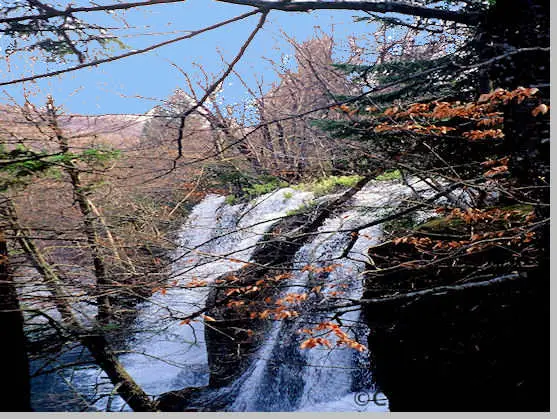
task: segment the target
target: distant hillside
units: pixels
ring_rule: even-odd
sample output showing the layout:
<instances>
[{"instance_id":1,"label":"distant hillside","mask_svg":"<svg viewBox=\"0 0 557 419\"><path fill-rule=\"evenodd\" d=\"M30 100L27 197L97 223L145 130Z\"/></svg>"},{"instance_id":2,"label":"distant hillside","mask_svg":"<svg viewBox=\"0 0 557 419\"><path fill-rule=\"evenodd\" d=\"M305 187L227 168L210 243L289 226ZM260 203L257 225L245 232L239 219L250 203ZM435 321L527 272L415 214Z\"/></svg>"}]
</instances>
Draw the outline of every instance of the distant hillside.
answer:
<instances>
[{"instance_id":1,"label":"distant hillside","mask_svg":"<svg viewBox=\"0 0 557 419\"><path fill-rule=\"evenodd\" d=\"M94 136L119 148L126 148L136 145L139 141L145 123L150 117L142 115L135 115L121 114L119 115L102 115L98 116L92 115L66 115L60 118L61 126L72 136L80 136L89 137Z\"/></svg>"},{"instance_id":2,"label":"distant hillside","mask_svg":"<svg viewBox=\"0 0 557 419\"><path fill-rule=\"evenodd\" d=\"M119 149L128 149L137 145L140 139L143 127L149 116L124 114L114 115L70 115L60 115L58 122L64 133L71 141L72 145L80 145L98 142L107 143ZM12 143L20 141L45 140L50 135L49 130L45 128L44 109L39 108L21 107L5 105L0 105L0 140L4 143Z\"/></svg>"}]
</instances>

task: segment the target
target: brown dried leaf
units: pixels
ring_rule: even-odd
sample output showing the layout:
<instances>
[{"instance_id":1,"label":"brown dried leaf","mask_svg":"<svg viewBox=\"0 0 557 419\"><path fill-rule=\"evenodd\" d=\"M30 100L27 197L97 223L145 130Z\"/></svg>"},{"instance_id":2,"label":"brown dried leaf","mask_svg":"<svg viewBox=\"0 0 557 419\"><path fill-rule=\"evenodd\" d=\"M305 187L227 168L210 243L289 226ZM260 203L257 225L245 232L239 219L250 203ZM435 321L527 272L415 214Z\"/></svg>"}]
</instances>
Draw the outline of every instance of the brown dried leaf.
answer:
<instances>
[{"instance_id":1,"label":"brown dried leaf","mask_svg":"<svg viewBox=\"0 0 557 419\"><path fill-rule=\"evenodd\" d=\"M544 104L540 104L535 108L531 111L532 116L536 117L541 114L543 115L547 113L549 111L549 107L548 106Z\"/></svg>"}]
</instances>

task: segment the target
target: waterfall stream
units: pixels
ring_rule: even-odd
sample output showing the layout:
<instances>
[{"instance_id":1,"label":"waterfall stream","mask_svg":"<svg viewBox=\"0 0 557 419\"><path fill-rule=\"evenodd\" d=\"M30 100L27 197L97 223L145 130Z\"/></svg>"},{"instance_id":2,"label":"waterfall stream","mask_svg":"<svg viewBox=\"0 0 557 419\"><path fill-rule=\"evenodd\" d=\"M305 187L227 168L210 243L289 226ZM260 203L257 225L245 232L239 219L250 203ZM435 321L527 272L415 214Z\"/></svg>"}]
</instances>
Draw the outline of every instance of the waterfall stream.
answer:
<instances>
[{"instance_id":1,"label":"waterfall stream","mask_svg":"<svg viewBox=\"0 0 557 419\"><path fill-rule=\"evenodd\" d=\"M350 238L349 234L335 231L367 223L388 214L408 196L427 189L424 184L418 183L411 189L399 182L382 182L372 181L353 197L346 209L331 215L313 236L294 256L293 267L297 269L282 293L301 293L312 287L322 287L321 291L310 296L299 308L300 315L293 320L274 321L246 370L227 387L208 391L196 402L201 404L220 397L228 400L226 411L290 411L301 410L332 411L384 411L388 409L387 403L355 403L358 392L373 394L374 390L370 374L368 353L344 347L299 349L304 337L296 331L330 319L336 312L334 308L328 309L338 296L354 299L360 298L363 292L361 274L365 267L367 248L381 241L382 227L378 225L361 231L357 241L346 258L340 258ZM209 195L192 210L179 235L179 246L174 255L175 262L165 292L157 292L146 302L137 307L138 315L130 335L127 351L120 356L120 360L129 373L147 393L154 396L173 390L207 386L210 373L203 327L211 327L202 320L180 325L180 319L204 307L210 287L219 276L235 271L249 261L256 244L279 218L316 200L312 193L287 187L260 197L249 204L227 205L223 196ZM130 410L116 394L108 379L98 368L89 366L64 372L64 381L71 381L76 390L87 396L92 410ZM358 310L354 309L337 317L360 343L367 344L367 330ZM314 273L301 269L307 265L325 267L335 263L335 268L329 272ZM35 409L41 410L41 400L35 400ZM208 286L189 287L192 282Z\"/></svg>"}]
</instances>

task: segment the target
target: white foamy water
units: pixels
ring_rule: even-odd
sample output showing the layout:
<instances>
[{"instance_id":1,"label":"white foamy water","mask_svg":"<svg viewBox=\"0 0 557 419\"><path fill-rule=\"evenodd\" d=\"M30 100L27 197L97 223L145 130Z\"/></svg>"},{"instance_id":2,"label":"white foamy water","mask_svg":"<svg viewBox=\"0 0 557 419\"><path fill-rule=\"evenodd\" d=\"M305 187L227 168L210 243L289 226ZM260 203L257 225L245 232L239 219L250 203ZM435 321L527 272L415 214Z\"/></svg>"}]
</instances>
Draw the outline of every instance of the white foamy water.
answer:
<instances>
[{"instance_id":1,"label":"white foamy water","mask_svg":"<svg viewBox=\"0 0 557 419\"><path fill-rule=\"evenodd\" d=\"M417 199L415 192L428 197L434 193L421 182L415 183L411 189L399 182L379 182L373 181L356 194L344 211L331 215L318 230L296 254L293 261L294 273L283 293L305 293L317 286L322 288L299 307L300 316L292 320L273 323L262 345L243 374L228 387L215 392L229 399L227 411L388 411L388 401L376 404L372 400L362 404L355 401L360 393L371 394L375 392L370 375L368 354L344 347L300 349L300 344L306 337L296 333L299 329L310 328L330 319L338 311L333 306L362 297L362 276L369 247L379 243L382 237L382 225L376 225L361 231L347 258L340 258L351 236L348 232L338 232L380 219L398 207L406 199ZM148 394L156 396L162 393L187 387L206 386L210 380L203 321L194 321L186 325L180 323L181 319L203 309L211 286L220 275L233 272L249 261L256 245L271 227L289 212L311 202L314 194L289 188L285 188L263 196L248 204L227 205L223 196L209 195L194 208L181 230L170 279L165 282L165 293L157 292L146 302L140 305L127 350L119 357L129 373ZM71 380L80 392L90 395L114 392L105 374L96 367L72 371ZM360 343L366 344L368 331L356 307L339 317L345 330ZM101 410L129 410L119 397L113 395L93 401L94 408ZM300 270L305 266L326 267L334 264L335 268L329 272L316 273ZM198 288L188 287L193 283L206 285Z\"/></svg>"},{"instance_id":2,"label":"white foamy water","mask_svg":"<svg viewBox=\"0 0 557 419\"><path fill-rule=\"evenodd\" d=\"M261 197L252 204L230 206L224 205L224 196L210 195L196 207L185 224L180 237L181 247L177 253L179 259L174 266L173 279L178 281L176 285L169 287L165 294L158 293L141 308L137 327L140 331L134 344L134 350L149 355L130 354L122 357L122 362L134 379L150 394L157 394L190 386L208 385L209 371L204 335L204 322L194 321L187 325L181 325L178 319L189 315L203 308L212 283L220 276L236 270L249 261L257 243L268 229L289 211L298 208L311 198L312 194L285 189ZM185 288L193 281L203 281L208 285L197 288ZM292 197L285 199L284 193L291 193Z\"/></svg>"},{"instance_id":3,"label":"white foamy water","mask_svg":"<svg viewBox=\"0 0 557 419\"><path fill-rule=\"evenodd\" d=\"M388 411L388 402L376 404L371 400L361 406L354 401L359 392L374 393L374 389L369 376L368 356L346 347L336 347L331 349L324 347L303 350L298 347L305 337L299 336L296 332L303 328L310 328L321 322L328 321L335 315L336 310L323 308L341 302L347 302L343 298L355 300L361 298L363 290L361 274L365 267L367 249L379 242L382 236L382 226L373 226L361 231L347 258L341 258L351 235L347 232L340 232L381 218L400 205L403 198L408 195L408 188L399 183L371 182L354 196L350 204L350 209L327 219L313 238L296 253L293 267L298 269L284 293L307 293L312 287L322 286L321 293L308 302L304 313L298 318L290 322L278 322L274 324L252 367L238 381L243 382L231 407L234 411L276 411L287 410L310 411ZM365 343L367 332L366 326L360 319L360 311L356 308L338 317L342 323L358 341ZM301 269L308 265L319 267L336 266L331 272L315 274Z\"/></svg>"},{"instance_id":4,"label":"white foamy water","mask_svg":"<svg viewBox=\"0 0 557 419\"><path fill-rule=\"evenodd\" d=\"M222 196L210 195L194 208L180 232L180 246L177 250L171 276L164 293L158 291L145 303L138 306L138 316L133 328L135 333L126 353L120 356L120 360L130 375L149 394L155 396L165 392L191 386L202 386L208 384L209 370L204 335L204 323L198 320L186 325L179 323L181 319L203 308L212 283L220 276L236 270L248 262L256 244L270 228L290 211L295 210L308 203L313 197L312 193L286 188L261 196L250 204L226 205ZM112 392L112 386L105 375L95 367L75 371L71 377L78 388L86 394ZM110 399L110 409L115 410L129 410L118 397L114 395ZM96 409L107 410L107 397L93 403ZM207 285L195 288L187 287L193 281Z\"/></svg>"}]
</instances>

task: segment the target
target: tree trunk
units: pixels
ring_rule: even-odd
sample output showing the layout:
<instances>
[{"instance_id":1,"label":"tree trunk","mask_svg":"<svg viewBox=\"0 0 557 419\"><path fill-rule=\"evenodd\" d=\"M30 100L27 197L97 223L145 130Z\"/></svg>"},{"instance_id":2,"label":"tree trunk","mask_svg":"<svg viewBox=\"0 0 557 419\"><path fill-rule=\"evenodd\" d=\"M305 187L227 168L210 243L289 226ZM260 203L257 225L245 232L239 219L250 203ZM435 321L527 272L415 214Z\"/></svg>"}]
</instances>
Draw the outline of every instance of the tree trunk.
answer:
<instances>
[{"instance_id":1,"label":"tree trunk","mask_svg":"<svg viewBox=\"0 0 557 419\"><path fill-rule=\"evenodd\" d=\"M94 222L96 217L91 207L83 186L81 182L80 173L73 161L70 161L65 164L65 171L69 175L75 199L77 202L81 213L83 217L84 231L92 257L93 264L97 287L97 321L101 324L106 324L110 321L111 315L111 302L108 295L109 285L106 269L103 259L101 249L98 243L98 237ZM64 136L58 124L56 112L52 98L50 96L47 102L47 108L50 126L57 138L62 153L69 154L69 146L67 138Z\"/></svg>"},{"instance_id":2,"label":"tree trunk","mask_svg":"<svg viewBox=\"0 0 557 419\"><path fill-rule=\"evenodd\" d=\"M30 388L29 365L27 355L26 341L23 329L23 318L20 308L15 285L8 268L8 248L2 231L0 231L0 321L3 331L2 336L3 343L0 350L0 354L5 366L5 373L9 372L9 376L5 375L0 382L0 393L2 397L1 409L6 412L25 411L31 411L30 400Z\"/></svg>"},{"instance_id":3,"label":"tree trunk","mask_svg":"<svg viewBox=\"0 0 557 419\"><path fill-rule=\"evenodd\" d=\"M78 336L79 340L89 351L98 365L107 375L118 393L134 411L151 412L157 411L157 406L127 372L116 356L112 351L104 335L94 332L89 332L84 329L74 315L66 298L60 295L63 284L31 239L22 238L20 243L36 269L45 279L56 300L56 306L63 316L64 326ZM2 298L0 305L6 301L4 289L0 288ZM15 341L15 339L8 337L9 341ZM3 324L12 324L5 320ZM18 373L17 377L24 377ZM8 383L8 379L1 381ZM17 315L20 311L15 311Z\"/></svg>"},{"instance_id":4,"label":"tree trunk","mask_svg":"<svg viewBox=\"0 0 557 419\"><path fill-rule=\"evenodd\" d=\"M153 412L157 411L157 403L151 399L127 372L113 352L109 348L108 343L103 335L90 335L82 337L82 342L89 350L97 363L109 377L117 392L135 412Z\"/></svg>"}]
</instances>

